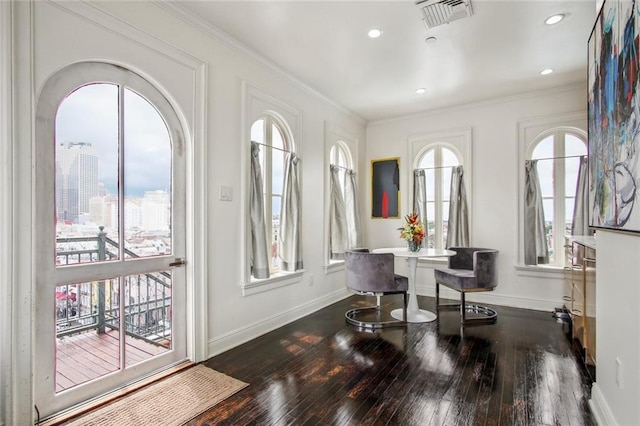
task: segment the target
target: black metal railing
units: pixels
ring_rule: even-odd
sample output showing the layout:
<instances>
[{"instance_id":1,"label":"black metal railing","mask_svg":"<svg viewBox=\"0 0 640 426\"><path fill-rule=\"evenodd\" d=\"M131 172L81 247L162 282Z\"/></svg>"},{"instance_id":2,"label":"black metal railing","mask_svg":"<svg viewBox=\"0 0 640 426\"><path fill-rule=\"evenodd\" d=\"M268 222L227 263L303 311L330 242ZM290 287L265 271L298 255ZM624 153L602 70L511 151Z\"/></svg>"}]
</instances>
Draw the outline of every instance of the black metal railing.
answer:
<instances>
[{"instance_id":1,"label":"black metal railing","mask_svg":"<svg viewBox=\"0 0 640 426\"><path fill-rule=\"evenodd\" d=\"M159 272L140 274L93 282L56 286L56 324L58 337L75 334L94 329L103 334L107 329L121 329L120 313L121 296L124 301L123 311L125 332L129 335L165 347L169 344L171 337L171 324L172 278L170 272L160 271ZM106 261L119 258L119 243L107 237L102 226L96 237L69 237L57 238L57 264L62 265ZM121 254L126 258L137 258L142 257L125 247Z\"/></svg>"}]
</instances>

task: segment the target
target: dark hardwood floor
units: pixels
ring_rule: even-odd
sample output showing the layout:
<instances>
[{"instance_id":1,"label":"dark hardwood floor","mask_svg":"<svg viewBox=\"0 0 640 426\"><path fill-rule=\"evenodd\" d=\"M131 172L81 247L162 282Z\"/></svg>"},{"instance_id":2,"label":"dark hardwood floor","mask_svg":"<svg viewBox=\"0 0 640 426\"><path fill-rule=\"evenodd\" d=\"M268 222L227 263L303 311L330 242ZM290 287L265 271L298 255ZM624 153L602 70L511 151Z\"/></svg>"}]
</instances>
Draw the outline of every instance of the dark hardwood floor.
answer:
<instances>
[{"instance_id":1,"label":"dark hardwood floor","mask_svg":"<svg viewBox=\"0 0 640 426\"><path fill-rule=\"evenodd\" d=\"M585 369L572 349L563 327L550 313L494 306L498 313L497 324L467 327L461 337L458 311L442 311L435 322L390 329L375 333L361 332L345 324L344 312L353 306L372 303L374 299L353 296L208 360L206 365L248 383L248 387L191 421L188 425L283 425L287 424L356 425L596 425L588 406L591 384ZM434 298L420 297L421 308L434 310ZM400 298L388 297L385 305L401 306Z\"/></svg>"}]
</instances>

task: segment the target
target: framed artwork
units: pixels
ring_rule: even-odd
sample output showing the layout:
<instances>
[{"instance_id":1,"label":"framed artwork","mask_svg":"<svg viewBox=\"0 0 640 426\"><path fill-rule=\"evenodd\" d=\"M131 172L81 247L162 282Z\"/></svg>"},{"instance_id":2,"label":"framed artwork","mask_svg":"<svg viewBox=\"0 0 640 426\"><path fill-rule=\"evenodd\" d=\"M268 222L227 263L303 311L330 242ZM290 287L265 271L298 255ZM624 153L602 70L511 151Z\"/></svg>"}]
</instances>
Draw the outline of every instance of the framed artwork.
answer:
<instances>
[{"instance_id":1,"label":"framed artwork","mask_svg":"<svg viewBox=\"0 0 640 426\"><path fill-rule=\"evenodd\" d=\"M388 159L372 160L372 218L399 218L399 158L390 158Z\"/></svg>"},{"instance_id":2,"label":"framed artwork","mask_svg":"<svg viewBox=\"0 0 640 426\"><path fill-rule=\"evenodd\" d=\"M640 14L634 9L635 2L612 0L605 0L598 15L588 42L588 81L589 185L590 227L640 232L640 208L637 195L640 172L640 79L639 44Z\"/></svg>"}]
</instances>

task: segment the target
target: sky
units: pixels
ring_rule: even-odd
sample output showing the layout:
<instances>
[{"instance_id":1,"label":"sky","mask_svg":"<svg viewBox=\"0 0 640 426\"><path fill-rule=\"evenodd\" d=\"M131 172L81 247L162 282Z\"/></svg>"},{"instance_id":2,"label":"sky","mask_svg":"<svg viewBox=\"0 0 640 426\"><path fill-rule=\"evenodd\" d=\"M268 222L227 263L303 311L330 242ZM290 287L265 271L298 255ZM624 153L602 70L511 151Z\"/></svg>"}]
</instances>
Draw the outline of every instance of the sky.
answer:
<instances>
[{"instance_id":1,"label":"sky","mask_svg":"<svg viewBox=\"0 0 640 426\"><path fill-rule=\"evenodd\" d=\"M104 184L112 195L117 195L118 166L118 86L111 84L92 84L80 88L71 94L61 103L56 118L56 144L71 142L89 142L98 151L99 167L99 181ZM163 119L154 107L142 97L129 89L125 89L124 104L124 142L125 197L142 197L145 191L160 190L170 191L171 177L171 149L169 133Z\"/></svg>"}]
</instances>

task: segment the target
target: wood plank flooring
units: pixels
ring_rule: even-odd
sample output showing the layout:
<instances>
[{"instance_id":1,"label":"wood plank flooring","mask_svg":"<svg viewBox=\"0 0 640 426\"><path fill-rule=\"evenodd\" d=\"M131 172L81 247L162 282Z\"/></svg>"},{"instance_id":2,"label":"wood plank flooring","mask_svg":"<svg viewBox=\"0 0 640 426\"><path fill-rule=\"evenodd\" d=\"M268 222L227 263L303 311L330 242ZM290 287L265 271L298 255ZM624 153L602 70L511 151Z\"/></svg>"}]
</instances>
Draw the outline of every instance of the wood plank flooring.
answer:
<instances>
[{"instance_id":1,"label":"wood plank flooring","mask_svg":"<svg viewBox=\"0 0 640 426\"><path fill-rule=\"evenodd\" d=\"M345 324L344 313L350 307L373 303L373 299L353 296L208 360L205 365L249 383L248 387L191 421L189 425L427 425L596 425L587 404L592 383L566 336L564 327L550 313L494 306L498 313L497 324L467 327L461 335L458 311L441 311L437 321L372 333L361 332ZM401 305L400 299L393 296L382 299L387 309ZM420 297L420 307L434 311L434 299Z\"/></svg>"},{"instance_id":2,"label":"wood plank flooring","mask_svg":"<svg viewBox=\"0 0 640 426\"><path fill-rule=\"evenodd\" d=\"M56 338L56 393L77 385L97 378L119 369L120 363L120 346L118 330L107 329L106 333L98 334L94 329L75 335ZM149 343L140 339L127 336L125 342L126 366L130 366L150 358L167 350L167 348Z\"/></svg>"}]
</instances>

